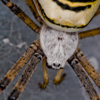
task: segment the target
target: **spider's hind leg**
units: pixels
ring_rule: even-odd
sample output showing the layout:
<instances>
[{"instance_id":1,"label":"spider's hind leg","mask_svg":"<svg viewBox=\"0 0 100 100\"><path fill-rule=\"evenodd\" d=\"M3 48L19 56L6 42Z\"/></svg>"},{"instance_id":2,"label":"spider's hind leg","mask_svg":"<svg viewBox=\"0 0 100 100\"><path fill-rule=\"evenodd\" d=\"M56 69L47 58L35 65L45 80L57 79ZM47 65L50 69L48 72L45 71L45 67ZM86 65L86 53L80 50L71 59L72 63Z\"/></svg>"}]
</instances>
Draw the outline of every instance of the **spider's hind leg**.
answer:
<instances>
[{"instance_id":1,"label":"spider's hind leg","mask_svg":"<svg viewBox=\"0 0 100 100\"><path fill-rule=\"evenodd\" d=\"M79 34L80 39L81 39L94 36L97 35L99 35L100 33L100 27L98 28L93 29L86 31L84 31L80 33Z\"/></svg>"},{"instance_id":2,"label":"spider's hind leg","mask_svg":"<svg viewBox=\"0 0 100 100\"><path fill-rule=\"evenodd\" d=\"M39 15L36 8L34 3L33 0L25 0L28 6L35 17L37 21L41 24L42 24L42 20Z\"/></svg>"},{"instance_id":3,"label":"spider's hind leg","mask_svg":"<svg viewBox=\"0 0 100 100\"><path fill-rule=\"evenodd\" d=\"M46 59L47 61L46 57L45 57L42 62L43 74L44 81L42 85L41 83L38 84L41 89L45 89L49 81L49 77L48 72L46 66L47 68L46 63Z\"/></svg>"},{"instance_id":4,"label":"spider's hind leg","mask_svg":"<svg viewBox=\"0 0 100 100\"><path fill-rule=\"evenodd\" d=\"M15 14L26 24L34 31L37 32L40 30L40 27L39 27L26 15L18 6L14 4L9 0L0 0L9 8L10 8L11 11Z\"/></svg>"}]
</instances>

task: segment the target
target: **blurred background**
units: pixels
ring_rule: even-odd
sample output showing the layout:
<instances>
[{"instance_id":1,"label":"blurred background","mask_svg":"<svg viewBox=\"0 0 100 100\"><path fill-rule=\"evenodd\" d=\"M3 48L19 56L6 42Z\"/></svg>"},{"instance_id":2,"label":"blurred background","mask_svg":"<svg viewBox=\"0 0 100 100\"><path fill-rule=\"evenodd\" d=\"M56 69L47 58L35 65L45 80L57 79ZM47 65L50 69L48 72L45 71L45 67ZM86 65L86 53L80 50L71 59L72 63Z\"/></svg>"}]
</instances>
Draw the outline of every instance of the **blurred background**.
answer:
<instances>
[{"instance_id":1,"label":"blurred background","mask_svg":"<svg viewBox=\"0 0 100 100\"><path fill-rule=\"evenodd\" d=\"M29 46L38 36L26 25L15 15L0 1L0 79L2 79L2 78L6 73L13 65L18 59L26 50ZM49 83L46 89L45 90L41 90L38 86L39 81L40 82L43 82L43 77L41 63L40 63L37 68L35 72L30 80L22 94L20 96L18 100L89 100L88 96L85 91L75 73L71 67L67 64L66 65L63 73L66 73L66 77L65 79L60 85L56 86L53 83L53 79L57 72L56 70L48 69L49 75ZM81 49L82 50L89 61L95 68L98 72L99 74L100 72L100 67L99 69L100 63L100 35L97 36L89 38L86 38L82 40L80 40L79 45ZM14 86L20 77L21 74L25 68L25 66L20 72L9 86L2 92L0 96L0 100L7 100L7 98ZM32 14L26 4L24 0L13 0L13 3L16 3L30 18L36 22L33 15ZM83 30L87 30L95 28L100 27L100 15L96 17L91 21L91 23ZM100 95L100 91L97 89L97 90ZM96 85L93 83L96 88Z\"/></svg>"}]
</instances>

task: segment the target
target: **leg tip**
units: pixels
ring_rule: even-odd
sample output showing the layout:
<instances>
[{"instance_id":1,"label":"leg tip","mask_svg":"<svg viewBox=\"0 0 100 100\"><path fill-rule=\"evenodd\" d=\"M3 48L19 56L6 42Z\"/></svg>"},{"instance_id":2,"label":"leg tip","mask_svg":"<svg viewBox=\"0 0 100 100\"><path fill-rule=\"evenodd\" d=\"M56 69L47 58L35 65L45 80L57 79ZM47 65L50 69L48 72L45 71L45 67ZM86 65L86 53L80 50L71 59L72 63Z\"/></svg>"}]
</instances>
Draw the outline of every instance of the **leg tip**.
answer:
<instances>
[{"instance_id":1,"label":"leg tip","mask_svg":"<svg viewBox=\"0 0 100 100\"><path fill-rule=\"evenodd\" d=\"M9 96L7 100L15 100L17 99L13 96Z\"/></svg>"},{"instance_id":2,"label":"leg tip","mask_svg":"<svg viewBox=\"0 0 100 100\"><path fill-rule=\"evenodd\" d=\"M19 89L14 89L9 96L7 100L17 100L21 92L22 91L17 90Z\"/></svg>"}]
</instances>

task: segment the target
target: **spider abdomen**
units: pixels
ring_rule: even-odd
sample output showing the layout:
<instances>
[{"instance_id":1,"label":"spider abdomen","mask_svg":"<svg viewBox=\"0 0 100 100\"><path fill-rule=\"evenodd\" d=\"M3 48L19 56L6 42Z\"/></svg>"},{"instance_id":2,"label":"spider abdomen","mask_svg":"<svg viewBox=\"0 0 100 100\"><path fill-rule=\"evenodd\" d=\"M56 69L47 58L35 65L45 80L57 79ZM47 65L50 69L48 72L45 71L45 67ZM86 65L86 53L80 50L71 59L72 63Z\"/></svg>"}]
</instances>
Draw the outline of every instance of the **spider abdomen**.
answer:
<instances>
[{"instance_id":1,"label":"spider abdomen","mask_svg":"<svg viewBox=\"0 0 100 100\"><path fill-rule=\"evenodd\" d=\"M78 31L83 28L89 23L91 19L94 15L98 8L100 4L100 0L35 0L35 3L38 11L43 20L51 27L58 30L69 32L74 32Z\"/></svg>"}]
</instances>

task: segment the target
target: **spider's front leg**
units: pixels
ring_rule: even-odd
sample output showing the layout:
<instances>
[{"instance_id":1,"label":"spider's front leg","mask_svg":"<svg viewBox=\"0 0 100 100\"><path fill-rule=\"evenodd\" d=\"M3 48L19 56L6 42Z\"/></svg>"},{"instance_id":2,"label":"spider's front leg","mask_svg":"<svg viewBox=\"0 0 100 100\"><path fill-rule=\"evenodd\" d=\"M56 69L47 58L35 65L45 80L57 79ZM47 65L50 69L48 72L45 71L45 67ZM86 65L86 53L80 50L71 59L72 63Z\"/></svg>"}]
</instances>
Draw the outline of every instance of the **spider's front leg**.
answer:
<instances>
[{"instance_id":1,"label":"spider's front leg","mask_svg":"<svg viewBox=\"0 0 100 100\"><path fill-rule=\"evenodd\" d=\"M44 55L42 51L41 50L40 48L38 51L36 51L31 60L27 66L19 80L15 86L13 90L8 98L8 100L16 100L23 91L31 77L35 70L37 66L43 57Z\"/></svg>"},{"instance_id":2,"label":"spider's front leg","mask_svg":"<svg viewBox=\"0 0 100 100\"><path fill-rule=\"evenodd\" d=\"M85 72L82 68L81 64L80 63L74 55L73 57L71 57L68 61L68 62L76 73L81 82L85 89L91 100L100 100L99 96L94 87L92 83L89 78Z\"/></svg>"},{"instance_id":3,"label":"spider's front leg","mask_svg":"<svg viewBox=\"0 0 100 100\"><path fill-rule=\"evenodd\" d=\"M0 82L0 93L10 84L19 72L24 66L32 56L38 49L39 44L38 46L38 41L39 40L35 41L34 42L26 51L18 60L13 66L7 73L4 77Z\"/></svg>"},{"instance_id":4,"label":"spider's front leg","mask_svg":"<svg viewBox=\"0 0 100 100\"><path fill-rule=\"evenodd\" d=\"M85 57L83 53L79 50L76 54L76 57L79 61L88 74L96 84L100 90L100 75L98 73L88 61Z\"/></svg>"}]
</instances>

